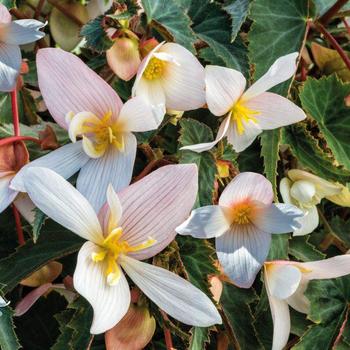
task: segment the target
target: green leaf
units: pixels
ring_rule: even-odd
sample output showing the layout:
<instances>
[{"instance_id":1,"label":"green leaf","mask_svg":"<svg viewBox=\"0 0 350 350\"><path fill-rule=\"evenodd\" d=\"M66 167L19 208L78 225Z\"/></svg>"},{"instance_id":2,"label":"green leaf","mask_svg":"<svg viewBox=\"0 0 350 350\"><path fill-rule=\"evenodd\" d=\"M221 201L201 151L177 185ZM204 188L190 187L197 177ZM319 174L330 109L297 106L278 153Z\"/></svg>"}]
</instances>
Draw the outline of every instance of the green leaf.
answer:
<instances>
[{"instance_id":1,"label":"green leaf","mask_svg":"<svg viewBox=\"0 0 350 350\"><path fill-rule=\"evenodd\" d=\"M345 184L350 181L350 172L340 167L335 166L333 159L323 152L319 145L317 140L313 138L309 131L307 131L304 124L300 123L283 129L283 143L288 144L291 148L292 152L302 166L319 176L328 180L335 181Z\"/></svg>"},{"instance_id":2,"label":"green leaf","mask_svg":"<svg viewBox=\"0 0 350 350\"><path fill-rule=\"evenodd\" d=\"M1 308L0 315L0 346L2 350L16 350L21 348L20 344L19 343L14 329L15 327L13 323L13 312L10 307L6 306L8 307Z\"/></svg>"},{"instance_id":3,"label":"green leaf","mask_svg":"<svg viewBox=\"0 0 350 350\"><path fill-rule=\"evenodd\" d=\"M262 146L261 151L261 155L264 159L264 172L268 180L272 183L272 187L274 192L274 200L278 203L277 184L277 166L279 159L279 146L281 138L281 132L279 128L274 130L267 130L263 132L260 138L261 146Z\"/></svg>"},{"instance_id":4,"label":"green leaf","mask_svg":"<svg viewBox=\"0 0 350 350\"><path fill-rule=\"evenodd\" d=\"M35 215L33 224L32 235L34 243L36 243L40 235L41 230L44 224L48 217L39 209L37 208L35 208Z\"/></svg>"},{"instance_id":5,"label":"green leaf","mask_svg":"<svg viewBox=\"0 0 350 350\"><path fill-rule=\"evenodd\" d=\"M350 299L350 276L340 278L331 280L322 280L320 281L314 280L310 282L304 295L310 300L310 311L307 317L316 324L310 327L301 338L300 341L293 349L297 350L316 349L332 349L335 340L340 333L340 329L343 324L348 311Z\"/></svg>"},{"instance_id":6,"label":"green leaf","mask_svg":"<svg viewBox=\"0 0 350 350\"><path fill-rule=\"evenodd\" d=\"M312 78L308 78L304 85L304 87L300 94L301 103L305 111L313 117L318 123L318 125L327 142L327 145L331 150L338 163L345 166L350 171L350 145L349 141L350 127L350 108L345 105L345 99L350 93L350 84L345 84L340 81L335 74L330 76L322 78L318 80Z\"/></svg>"},{"instance_id":7,"label":"green leaf","mask_svg":"<svg viewBox=\"0 0 350 350\"><path fill-rule=\"evenodd\" d=\"M178 5L175 0L142 0L143 7L147 16L147 22L155 27L156 30L163 34L162 27L173 37L175 41L185 47L193 53L195 53L194 44L196 39L193 32L190 27L191 23L190 19ZM158 28L160 24L161 28Z\"/></svg>"},{"instance_id":8,"label":"green leaf","mask_svg":"<svg viewBox=\"0 0 350 350\"><path fill-rule=\"evenodd\" d=\"M14 0L0 0L0 3L7 7L9 9L16 7L16 1Z\"/></svg>"},{"instance_id":9,"label":"green leaf","mask_svg":"<svg viewBox=\"0 0 350 350\"><path fill-rule=\"evenodd\" d=\"M330 222L330 225L332 229L332 233L337 236L337 238L341 240L344 244L346 247L350 248L350 220L344 221L346 220L344 220L338 216L333 216Z\"/></svg>"},{"instance_id":10,"label":"green leaf","mask_svg":"<svg viewBox=\"0 0 350 350\"><path fill-rule=\"evenodd\" d=\"M205 344L210 342L209 341L209 328L201 327L193 327L192 334L188 350L201 350L205 349Z\"/></svg>"},{"instance_id":11,"label":"green leaf","mask_svg":"<svg viewBox=\"0 0 350 350\"><path fill-rule=\"evenodd\" d=\"M324 254L317 250L315 246L309 242L310 235L306 235L304 236L296 236L292 238L289 242L289 254L293 255L296 259L303 261L308 261L321 260L325 258L325 254Z\"/></svg>"},{"instance_id":12,"label":"green leaf","mask_svg":"<svg viewBox=\"0 0 350 350\"><path fill-rule=\"evenodd\" d=\"M248 14L249 7L250 1L248 0L230 0L225 4L224 8L230 15L232 19L232 21L231 40L234 41L238 33Z\"/></svg>"},{"instance_id":13,"label":"green leaf","mask_svg":"<svg viewBox=\"0 0 350 350\"><path fill-rule=\"evenodd\" d=\"M24 245L18 248L17 251L6 258L0 260L0 284L2 292L6 293L10 291L22 280L30 275L30 274L39 269L50 261L55 260L77 251L81 246L84 241L81 238L58 225L52 222L46 223L36 244L31 241L27 241Z\"/></svg>"},{"instance_id":14,"label":"green leaf","mask_svg":"<svg viewBox=\"0 0 350 350\"><path fill-rule=\"evenodd\" d=\"M197 207L212 204L212 197L214 189L214 184L216 172L216 164L214 156L209 152L196 153L196 152L186 150L181 152L179 161L184 164L193 163L197 164L199 175L199 187L197 199L195 205ZM181 135L179 139L181 146L191 145L205 142L209 142L213 140L213 135L211 130L208 126L193 119L187 119L180 120L181 132L180 130Z\"/></svg>"},{"instance_id":15,"label":"green leaf","mask_svg":"<svg viewBox=\"0 0 350 350\"><path fill-rule=\"evenodd\" d=\"M288 234L273 234L272 236L270 249L269 252L267 260L286 259L288 259L288 250L290 235Z\"/></svg>"},{"instance_id":16,"label":"green leaf","mask_svg":"<svg viewBox=\"0 0 350 350\"><path fill-rule=\"evenodd\" d=\"M242 289L225 282L223 285L223 290L220 302L224 313L239 344L241 349L261 349L263 348L257 337L256 331L253 324L254 320L251 308L253 303L257 302L258 297L253 289Z\"/></svg>"},{"instance_id":17,"label":"green leaf","mask_svg":"<svg viewBox=\"0 0 350 350\"><path fill-rule=\"evenodd\" d=\"M59 328L60 334L56 340L55 344L51 347L51 350L75 350L71 348L72 347L67 348L67 344L69 344L69 342L73 335L74 330L72 328L68 328L67 325L73 316L74 315L74 311L70 309L67 309L55 315L55 317L59 324Z\"/></svg>"}]
</instances>

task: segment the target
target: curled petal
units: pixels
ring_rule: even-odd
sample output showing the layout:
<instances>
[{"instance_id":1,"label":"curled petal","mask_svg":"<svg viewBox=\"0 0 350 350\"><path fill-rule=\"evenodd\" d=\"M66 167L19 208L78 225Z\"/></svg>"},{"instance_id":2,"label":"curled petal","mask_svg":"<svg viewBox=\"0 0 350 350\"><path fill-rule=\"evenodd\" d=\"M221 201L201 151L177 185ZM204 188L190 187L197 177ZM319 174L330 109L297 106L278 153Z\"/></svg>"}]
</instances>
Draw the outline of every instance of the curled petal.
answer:
<instances>
[{"instance_id":1,"label":"curled petal","mask_svg":"<svg viewBox=\"0 0 350 350\"><path fill-rule=\"evenodd\" d=\"M6 34L4 42L8 44L15 45L21 45L30 43L38 40L44 37L45 33L39 30L45 26L45 23L43 23L34 19L23 19L21 20L14 21L6 27Z\"/></svg>"}]
</instances>

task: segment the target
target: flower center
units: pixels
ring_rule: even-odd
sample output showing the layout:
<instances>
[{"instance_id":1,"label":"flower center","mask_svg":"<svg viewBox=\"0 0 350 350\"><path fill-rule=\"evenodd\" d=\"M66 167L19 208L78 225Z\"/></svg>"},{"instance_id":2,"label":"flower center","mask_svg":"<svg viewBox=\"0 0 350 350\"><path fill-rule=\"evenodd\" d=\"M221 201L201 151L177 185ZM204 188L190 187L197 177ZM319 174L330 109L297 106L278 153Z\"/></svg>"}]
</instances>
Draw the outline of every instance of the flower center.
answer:
<instances>
[{"instance_id":1,"label":"flower center","mask_svg":"<svg viewBox=\"0 0 350 350\"><path fill-rule=\"evenodd\" d=\"M117 261L120 255L127 254L131 252L136 252L147 248L151 246L156 243L156 240L150 238L146 241L140 244L135 246L131 246L126 240L122 240L121 238L123 231L121 227L117 227L111 231L111 232L104 240L99 246L99 252L93 252L91 256L92 259L95 263L104 262L106 263L105 274L107 279L107 283L112 286L117 284L121 275L120 268Z\"/></svg>"},{"instance_id":2,"label":"flower center","mask_svg":"<svg viewBox=\"0 0 350 350\"><path fill-rule=\"evenodd\" d=\"M260 112L253 110L252 110L245 106L242 102L238 101L233 107L231 110L231 115L232 119L231 119L233 123L235 122L237 126L237 128L239 135L243 134L245 129L244 122L247 122L252 121L257 124L257 120L254 116L258 115L261 113Z\"/></svg>"},{"instance_id":3,"label":"flower center","mask_svg":"<svg viewBox=\"0 0 350 350\"><path fill-rule=\"evenodd\" d=\"M235 205L232 209L232 223L239 224L241 225L250 223L251 214L253 209L251 204L246 202L245 202Z\"/></svg>"},{"instance_id":4,"label":"flower center","mask_svg":"<svg viewBox=\"0 0 350 350\"><path fill-rule=\"evenodd\" d=\"M146 79L150 80L154 80L155 79L160 78L163 73L165 64L164 63L163 61L155 57L154 57L152 58L151 58L145 70L144 71L143 75Z\"/></svg>"},{"instance_id":5,"label":"flower center","mask_svg":"<svg viewBox=\"0 0 350 350\"><path fill-rule=\"evenodd\" d=\"M95 114L88 112L82 112L75 115L71 112L67 114L66 119L69 124L69 135L72 141L75 142L77 136L81 136L83 139L83 147L85 152L92 158L97 158L103 155L106 151L109 145L114 146L122 152L124 149L124 140L122 132L119 131L116 124L111 121L112 114L109 110L102 118L98 118Z\"/></svg>"}]
</instances>

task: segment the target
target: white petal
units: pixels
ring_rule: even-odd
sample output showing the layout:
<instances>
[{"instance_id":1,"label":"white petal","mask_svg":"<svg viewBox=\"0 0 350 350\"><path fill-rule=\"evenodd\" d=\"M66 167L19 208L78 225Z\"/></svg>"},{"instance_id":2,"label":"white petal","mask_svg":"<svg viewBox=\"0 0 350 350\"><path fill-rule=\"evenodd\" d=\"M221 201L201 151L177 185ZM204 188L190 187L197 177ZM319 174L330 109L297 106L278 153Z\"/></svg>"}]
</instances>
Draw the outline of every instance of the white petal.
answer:
<instances>
[{"instance_id":1,"label":"white petal","mask_svg":"<svg viewBox=\"0 0 350 350\"><path fill-rule=\"evenodd\" d=\"M298 180L292 184L290 191L291 196L299 202L304 203L306 204L311 202L316 193L316 189L315 185L311 182L306 180Z\"/></svg>"},{"instance_id":2,"label":"white petal","mask_svg":"<svg viewBox=\"0 0 350 350\"><path fill-rule=\"evenodd\" d=\"M291 326L289 308L287 302L283 300L280 300L272 296L269 290L268 280L265 273L265 285L269 301L273 322L274 326L273 335L273 341L272 350L282 350L288 342L290 331Z\"/></svg>"},{"instance_id":3,"label":"white petal","mask_svg":"<svg viewBox=\"0 0 350 350\"><path fill-rule=\"evenodd\" d=\"M24 177L24 184L29 196L35 205L47 215L55 221L78 235L88 240L98 243L103 239L101 227L97 217L93 209L84 196L78 192L73 186L59 175L50 169L37 167L33 167L26 170Z\"/></svg>"},{"instance_id":4,"label":"white petal","mask_svg":"<svg viewBox=\"0 0 350 350\"><path fill-rule=\"evenodd\" d=\"M27 193L19 193L14 202L14 204L20 213L25 219L28 223L32 224L34 223L35 215L35 206L31 199L29 197Z\"/></svg>"},{"instance_id":5,"label":"white petal","mask_svg":"<svg viewBox=\"0 0 350 350\"><path fill-rule=\"evenodd\" d=\"M292 183L289 179L285 177L280 181L280 185L279 188L282 199L284 203L289 204L295 204L295 203L290 194L290 190Z\"/></svg>"},{"instance_id":6,"label":"white petal","mask_svg":"<svg viewBox=\"0 0 350 350\"><path fill-rule=\"evenodd\" d=\"M308 314L310 310L310 302L306 296L304 294L307 288L308 284L308 280L304 278L304 275L300 282L299 286L295 292L289 297L286 300L289 305L296 310L301 313Z\"/></svg>"},{"instance_id":7,"label":"white petal","mask_svg":"<svg viewBox=\"0 0 350 350\"><path fill-rule=\"evenodd\" d=\"M20 48L16 45L5 44L0 42L0 91L8 92L13 90L15 87L21 64L21 53Z\"/></svg>"},{"instance_id":8,"label":"white petal","mask_svg":"<svg viewBox=\"0 0 350 350\"><path fill-rule=\"evenodd\" d=\"M0 213L1 213L13 202L16 197L18 193L17 191L13 190L9 187L11 181L13 177L13 175L8 175L8 176L0 178Z\"/></svg>"},{"instance_id":9,"label":"white petal","mask_svg":"<svg viewBox=\"0 0 350 350\"><path fill-rule=\"evenodd\" d=\"M292 232L297 229L301 226L298 218L301 218L304 214L301 210L293 205L289 204L273 204L259 207L256 211L252 221L258 228L266 232L271 233L287 233Z\"/></svg>"},{"instance_id":10,"label":"white petal","mask_svg":"<svg viewBox=\"0 0 350 350\"><path fill-rule=\"evenodd\" d=\"M166 98L166 108L181 111L193 110L202 107L205 103L205 94L204 69L196 57L189 51L180 45L175 43L165 43L159 50L159 52L166 53L174 58L175 63L167 62L164 77L161 78L161 82Z\"/></svg>"},{"instance_id":11,"label":"white petal","mask_svg":"<svg viewBox=\"0 0 350 350\"><path fill-rule=\"evenodd\" d=\"M103 262L95 263L91 257L92 253L96 252L97 246L90 242L86 242L79 251L76 269L74 273L74 288L93 306L94 314L92 325L90 331L93 334L97 334L102 333L110 329L120 321L126 313L130 304L130 292L128 284L122 271L120 271L121 275L117 284L112 286L108 285L105 273L105 266Z\"/></svg>"},{"instance_id":12,"label":"white petal","mask_svg":"<svg viewBox=\"0 0 350 350\"><path fill-rule=\"evenodd\" d=\"M226 114L234 105L241 96L244 91L246 85L246 81L242 73L233 69L217 66L207 65L205 68L205 78L206 100L209 109L214 115L219 116Z\"/></svg>"},{"instance_id":13,"label":"white petal","mask_svg":"<svg viewBox=\"0 0 350 350\"><path fill-rule=\"evenodd\" d=\"M182 224L176 228L176 232L182 235L190 235L196 238L211 238L220 236L226 232L230 228L230 224L229 217L226 212L228 208L217 206L219 205L212 205L203 207L193 210L190 217Z\"/></svg>"},{"instance_id":14,"label":"white petal","mask_svg":"<svg viewBox=\"0 0 350 350\"><path fill-rule=\"evenodd\" d=\"M252 225L233 225L230 230L221 236L216 238L216 249L219 260L225 272L232 280L235 284L242 288L250 288L254 281L256 276L265 260L269 251L271 239L271 235L262 231L260 231Z\"/></svg>"},{"instance_id":15,"label":"white petal","mask_svg":"<svg viewBox=\"0 0 350 350\"><path fill-rule=\"evenodd\" d=\"M214 305L206 295L187 281L172 273L162 268L141 262L125 256L121 258L121 264L126 272L134 282L143 292L147 297L151 299L154 303L168 314L183 323L190 325L201 327L207 327L212 325L221 323L221 318L217 310Z\"/></svg>"},{"instance_id":16,"label":"white petal","mask_svg":"<svg viewBox=\"0 0 350 350\"><path fill-rule=\"evenodd\" d=\"M79 142L67 144L29 163L20 170L15 177L11 182L11 188L23 192L25 192L24 180L23 176L25 171L29 168L34 167L43 167L48 168L54 171L66 179L70 178L73 175L80 170L80 168L86 164L90 158L86 155L82 148L82 144L80 140Z\"/></svg>"},{"instance_id":17,"label":"white petal","mask_svg":"<svg viewBox=\"0 0 350 350\"><path fill-rule=\"evenodd\" d=\"M318 227L319 223L319 217L318 213L317 208L316 206L313 206L307 209L303 209L304 215L303 217L299 218L298 219L298 220L301 225L301 227L293 232L294 237L295 236L299 236L308 234L312 232Z\"/></svg>"},{"instance_id":18,"label":"white petal","mask_svg":"<svg viewBox=\"0 0 350 350\"><path fill-rule=\"evenodd\" d=\"M304 277L310 280L313 279L327 279L341 277L350 274L350 255L341 255L337 256L327 259L318 261L302 263L298 263L298 265L307 270L304 274Z\"/></svg>"},{"instance_id":19,"label":"white petal","mask_svg":"<svg viewBox=\"0 0 350 350\"><path fill-rule=\"evenodd\" d=\"M39 30L45 26L45 23L43 23L34 19L24 19L18 20L12 22L6 29L7 33L6 34L6 38L5 42L9 44L16 45L21 45L26 44L37 41L45 36L45 33Z\"/></svg>"},{"instance_id":20,"label":"white petal","mask_svg":"<svg viewBox=\"0 0 350 350\"><path fill-rule=\"evenodd\" d=\"M267 283L268 283L270 294L275 297L282 300L287 298L294 294L298 288L302 278L302 274L299 268L290 264L275 263L265 263L265 274Z\"/></svg>"},{"instance_id":21,"label":"white petal","mask_svg":"<svg viewBox=\"0 0 350 350\"><path fill-rule=\"evenodd\" d=\"M225 137L227 133L230 126L230 117L226 117L222 123L221 124L217 134L216 139L212 142L203 143L194 145L185 146L180 148L180 150L190 150L199 153L210 150L211 149L221 140Z\"/></svg>"},{"instance_id":22,"label":"white petal","mask_svg":"<svg viewBox=\"0 0 350 350\"><path fill-rule=\"evenodd\" d=\"M114 190L112 185L110 184L108 187L107 192L107 196L108 212L107 217L108 215L108 223L109 221L111 227L115 228L119 225L122 215L122 206L118 196Z\"/></svg>"},{"instance_id":23,"label":"white petal","mask_svg":"<svg viewBox=\"0 0 350 350\"><path fill-rule=\"evenodd\" d=\"M0 23L2 24L11 22L11 15L7 8L7 7L2 4L0 4Z\"/></svg>"},{"instance_id":24,"label":"white petal","mask_svg":"<svg viewBox=\"0 0 350 350\"><path fill-rule=\"evenodd\" d=\"M273 93L265 92L245 102L245 106L251 110L259 112L256 116L259 126L264 130L269 130L296 123L306 118L306 115L302 109L292 102L286 98L279 95Z\"/></svg>"},{"instance_id":25,"label":"white petal","mask_svg":"<svg viewBox=\"0 0 350 350\"><path fill-rule=\"evenodd\" d=\"M219 205L230 207L234 204L242 201L248 199L260 202L267 205L271 205L273 198L273 192L271 183L262 175L257 173L249 172L244 172L237 175L226 187L222 193L219 200Z\"/></svg>"},{"instance_id":26,"label":"white petal","mask_svg":"<svg viewBox=\"0 0 350 350\"><path fill-rule=\"evenodd\" d=\"M295 52L278 58L264 75L253 84L244 94L242 98L246 100L250 99L268 90L274 86L279 84L287 80L293 76L296 70L296 60L298 56L298 52Z\"/></svg>"},{"instance_id":27,"label":"white petal","mask_svg":"<svg viewBox=\"0 0 350 350\"><path fill-rule=\"evenodd\" d=\"M120 112L117 123L120 131L129 132L142 132L157 129L159 122L154 116L154 112L150 104L146 103L143 98L139 97L134 97L127 101L123 106Z\"/></svg>"},{"instance_id":28,"label":"white petal","mask_svg":"<svg viewBox=\"0 0 350 350\"><path fill-rule=\"evenodd\" d=\"M76 187L86 197L97 213L106 201L106 194L109 183L111 184L116 192L117 192L128 186L131 180L136 153L137 143L135 136L130 133L124 133L124 149L122 152L113 146L108 147L108 148L104 155L98 158L89 160L82 168L78 176ZM98 181L98 186L96 185L96 181Z\"/></svg>"}]
</instances>

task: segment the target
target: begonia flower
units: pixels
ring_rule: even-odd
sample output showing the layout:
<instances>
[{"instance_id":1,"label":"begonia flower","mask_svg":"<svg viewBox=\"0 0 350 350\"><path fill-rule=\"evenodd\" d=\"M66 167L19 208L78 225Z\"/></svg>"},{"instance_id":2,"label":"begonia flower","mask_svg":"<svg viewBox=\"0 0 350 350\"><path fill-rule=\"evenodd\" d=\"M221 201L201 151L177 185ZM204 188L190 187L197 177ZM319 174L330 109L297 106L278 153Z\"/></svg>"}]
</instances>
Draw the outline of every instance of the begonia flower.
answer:
<instances>
[{"instance_id":1,"label":"begonia flower","mask_svg":"<svg viewBox=\"0 0 350 350\"><path fill-rule=\"evenodd\" d=\"M14 90L20 70L22 61L21 51L19 45L30 43L38 40L44 37L45 33L40 31L41 28L45 26L45 24L34 19L24 19L12 21L11 15L4 4L0 4L0 91L4 91L6 92Z\"/></svg>"},{"instance_id":2,"label":"begonia flower","mask_svg":"<svg viewBox=\"0 0 350 350\"><path fill-rule=\"evenodd\" d=\"M133 96L141 96L154 107L160 120L162 120L166 109L171 109L179 111L186 111L196 109L202 107L205 103L205 98L204 69L195 56L189 51L180 45L175 43L166 43L162 42L153 49L142 61L139 67L132 92Z\"/></svg>"},{"instance_id":3,"label":"begonia flower","mask_svg":"<svg viewBox=\"0 0 350 350\"><path fill-rule=\"evenodd\" d=\"M130 304L130 290L122 269L127 273L130 278L142 291L149 298L169 315L186 324L204 327L222 322L217 310L206 295L187 281L162 268L139 261L150 258L162 250L174 239L176 226L180 224L188 214L196 199L198 175L196 165L170 165L161 168L123 190L117 195L110 185L107 190L107 202L97 214L85 197L59 175L50 169L34 167L26 169L24 176L26 189L33 201L44 213L63 226L87 240L79 251L77 265L74 275L74 287L93 306L94 316L90 332L94 334L102 333L116 325L126 313Z\"/></svg>"},{"instance_id":4,"label":"begonia flower","mask_svg":"<svg viewBox=\"0 0 350 350\"><path fill-rule=\"evenodd\" d=\"M310 302L304 294L310 280L337 278L345 275L350 274L350 255L342 255L319 261L301 263L292 261L275 261L265 262L264 267L264 275L265 285L270 305L274 325L272 350L282 350L288 341L291 326L289 310L289 305L299 312L307 314L309 312Z\"/></svg>"},{"instance_id":5,"label":"begonia flower","mask_svg":"<svg viewBox=\"0 0 350 350\"><path fill-rule=\"evenodd\" d=\"M272 204L273 192L271 183L262 175L250 172L244 172L236 176L228 185L221 194L218 205L210 205L193 210L190 216L183 224L175 229L180 235L191 235L196 238L216 238L216 250L219 261L226 275L239 287L248 288L252 285L256 276L267 257L271 241L271 234L288 233L300 226L296 219L302 215L302 211L292 205L286 204Z\"/></svg>"},{"instance_id":6,"label":"begonia flower","mask_svg":"<svg viewBox=\"0 0 350 350\"><path fill-rule=\"evenodd\" d=\"M291 78L294 74L296 70L296 59L299 53L292 53L278 58L264 75L245 91L246 85L246 79L240 72L233 69L217 66L209 65L205 67L206 102L211 113L217 116L227 115L220 125L216 139L212 142L187 146L180 148L191 150L197 152L201 152L209 150L225 137L237 152L241 152L247 148L263 130L269 130L292 124L307 118L302 109L286 98L274 93L266 92L271 88Z\"/></svg>"},{"instance_id":7,"label":"begonia flower","mask_svg":"<svg viewBox=\"0 0 350 350\"><path fill-rule=\"evenodd\" d=\"M294 204L304 212L304 216L297 220L301 223L301 227L292 233L297 236L309 234L315 230L319 224L319 216L316 205L320 203L323 198L326 198L339 204L346 206L350 206L349 198L346 194L346 190L342 185L330 182L305 171L297 169L293 169L288 171L287 177L283 178L280 183L280 192L284 203Z\"/></svg>"},{"instance_id":8,"label":"begonia flower","mask_svg":"<svg viewBox=\"0 0 350 350\"><path fill-rule=\"evenodd\" d=\"M153 115L151 107L139 97L128 100L124 105L112 87L81 61L77 56L59 49L49 48L39 50L37 57L38 79L40 89L47 107L55 121L62 127L67 129L72 142L30 163L24 168L36 166L50 168L67 179L80 170L76 185L78 189L90 202L97 211L103 205L108 184L112 184L117 192L130 183L136 154L137 143L136 138L132 133L156 129L158 125ZM24 192L23 175L23 169L11 183L12 188Z\"/></svg>"}]
</instances>

